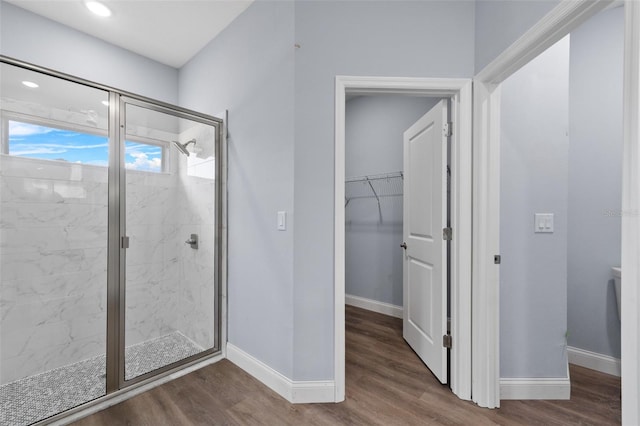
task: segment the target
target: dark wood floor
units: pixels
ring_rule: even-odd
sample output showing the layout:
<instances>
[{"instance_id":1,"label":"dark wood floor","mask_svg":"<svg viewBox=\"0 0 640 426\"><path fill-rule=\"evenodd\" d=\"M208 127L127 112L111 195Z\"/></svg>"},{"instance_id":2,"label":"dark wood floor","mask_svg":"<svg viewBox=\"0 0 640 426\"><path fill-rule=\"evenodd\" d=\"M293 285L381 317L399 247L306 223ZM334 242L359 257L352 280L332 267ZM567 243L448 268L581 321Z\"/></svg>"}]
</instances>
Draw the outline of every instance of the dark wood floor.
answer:
<instances>
[{"instance_id":1,"label":"dark wood floor","mask_svg":"<svg viewBox=\"0 0 640 426\"><path fill-rule=\"evenodd\" d=\"M77 426L158 425L424 425L568 425L572 424L593 425L621 424L620 379L571 365L572 396L570 401L502 401L500 409L492 410L479 408L472 403L458 400L446 386L440 385L403 340L401 320L347 306L346 321L346 401L339 404L290 404L269 389L227 360L206 367L149 391L77 422Z\"/></svg>"}]
</instances>

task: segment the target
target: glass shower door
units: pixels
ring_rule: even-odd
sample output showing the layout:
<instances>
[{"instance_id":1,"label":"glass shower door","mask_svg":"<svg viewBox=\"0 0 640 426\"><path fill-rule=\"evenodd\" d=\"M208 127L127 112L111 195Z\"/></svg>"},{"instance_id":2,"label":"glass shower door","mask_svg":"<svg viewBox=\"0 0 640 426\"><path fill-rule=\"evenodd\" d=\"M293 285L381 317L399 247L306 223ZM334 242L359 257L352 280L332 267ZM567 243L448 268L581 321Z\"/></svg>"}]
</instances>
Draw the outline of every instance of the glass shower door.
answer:
<instances>
[{"instance_id":1,"label":"glass shower door","mask_svg":"<svg viewBox=\"0 0 640 426\"><path fill-rule=\"evenodd\" d=\"M123 99L120 113L125 122L121 159L124 163L124 187L125 197L124 218L128 247L124 249L125 261L124 298L124 381L142 379L183 362L212 352L216 346L217 310L216 195L216 174L217 124L135 100Z\"/></svg>"},{"instance_id":2,"label":"glass shower door","mask_svg":"<svg viewBox=\"0 0 640 426\"><path fill-rule=\"evenodd\" d=\"M2 62L0 73L0 133L1 137L0 166L0 425L28 425L105 395L107 312L108 218L109 92L8 64Z\"/></svg>"}]
</instances>

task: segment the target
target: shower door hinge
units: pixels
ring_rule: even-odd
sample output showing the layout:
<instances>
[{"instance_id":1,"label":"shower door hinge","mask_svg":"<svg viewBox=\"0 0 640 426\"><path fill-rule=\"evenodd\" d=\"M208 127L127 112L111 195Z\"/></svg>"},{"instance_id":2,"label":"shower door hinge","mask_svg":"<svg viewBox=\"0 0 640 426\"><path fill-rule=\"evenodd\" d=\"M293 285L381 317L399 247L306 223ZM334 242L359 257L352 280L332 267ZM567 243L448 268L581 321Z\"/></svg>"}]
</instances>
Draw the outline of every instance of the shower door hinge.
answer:
<instances>
[{"instance_id":1,"label":"shower door hinge","mask_svg":"<svg viewBox=\"0 0 640 426\"><path fill-rule=\"evenodd\" d=\"M129 238L128 236L124 236L122 237L121 238L121 248L125 249L129 248Z\"/></svg>"},{"instance_id":2,"label":"shower door hinge","mask_svg":"<svg viewBox=\"0 0 640 426\"><path fill-rule=\"evenodd\" d=\"M452 228L450 227L445 227L447 228L443 228L443 240L447 241L451 241L452 239Z\"/></svg>"},{"instance_id":3,"label":"shower door hinge","mask_svg":"<svg viewBox=\"0 0 640 426\"><path fill-rule=\"evenodd\" d=\"M453 128L453 123L451 122L445 122L443 126L443 135L444 137L448 137L452 136Z\"/></svg>"},{"instance_id":4,"label":"shower door hinge","mask_svg":"<svg viewBox=\"0 0 640 426\"><path fill-rule=\"evenodd\" d=\"M447 335L443 335L443 347L446 348L450 349L452 346L452 338L451 334L445 334Z\"/></svg>"}]
</instances>

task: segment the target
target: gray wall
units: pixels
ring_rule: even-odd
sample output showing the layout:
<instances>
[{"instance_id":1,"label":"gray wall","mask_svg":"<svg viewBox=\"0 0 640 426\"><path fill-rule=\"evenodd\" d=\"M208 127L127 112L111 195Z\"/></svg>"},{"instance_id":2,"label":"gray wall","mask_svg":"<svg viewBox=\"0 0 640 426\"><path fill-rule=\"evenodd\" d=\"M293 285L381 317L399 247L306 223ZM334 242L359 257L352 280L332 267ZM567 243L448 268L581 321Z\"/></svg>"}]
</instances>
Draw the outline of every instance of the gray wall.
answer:
<instances>
[{"instance_id":1,"label":"gray wall","mask_svg":"<svg viewBox=\"0 0 640 426\"><path fill-rule=\"evenodd\" d=\"M568 308L569 345L620 358L620 323L618 318L611 266L620 266L621 230L621 179L623 132L622 128L624 7L603 11L571 33L570 80L570 135L569 166Z\"/></svg>"},{"instance_id":2,"label":"gray wall","mask_svg":"<svg viewBox=\"0 0 640 426\"><path fill-rule=\"evenodd\" d=\"M402 271L402 250L399 246L402 242L403 209L402 196L381 198L379 212L377 200L371 194L371 198L353 199L345 209L346 227L346 294L400 306L403 306ZM438 100L428 98L391 95L361 96L348 100L346 104L346 159L345 170L348 177L389 173L403 170L403 133L435 104Z\"/></svg>"},{"instance_id":3,"label":"gray wall","mask_svg":"<svg viewBox=\"0 0 640 426\"><path fill-rule=\"evenodd\" d=\"M475 23L475 71L479 72L558 4L560 0L478 0L476 4Z\"/></svg>"},{"instance_id":4,"label":"gray wall","mask_svg":"<svg viewBox=\"0 0 640 426\"><path fill-rule=\"evenodd\" d=\"M92 81L162 101L174 104L178 102L178 70L151 60L88 35L0 0L0 54L37 65L63 72Z\"/></svg>"},{"instance_id":5,"label":"gray wall","mask_svg":"<svg viewBox=\"0 0 640 426\"><path fill-rule=\"evenodd\" d=\"M567 206L568 170L569 41L567 37L549 49L506 80L502 87L502 102L500 248L503 259L500 272L500 377L567 377L567 357L565 348L567 324ZM555 232L551 234L534 234L534 213L555 213Z\"/></svg>"},{"instance_id":6,"label":"gray wall","mask_svg":"<svg viewBox=\"0 0 640 426\"><path fill-rule=\"evenodd\" d=\"M294 30L293 3L284 1L258 1L253 4L215 39L181 69L179 75L180 105L214 115L229 109L228 240L228 341L288 377L292 377L293 337L293 150ZM276 213L280 210L288 211L286 231L276 231Z\"/></svg>"},{"instance_id":7,"label":"gray wall","mask_svg":"<svg viewBox=\"0 0 640 426\"><path fill-rule=\"evenodd\" d=\"M421 77L473 77L474 3L461 1L393 2L366 2L300 1L295 4L295 41L301 46L295 53L295 96L294 205L296 217L294 239L294 380L320 380L333 378L334 282L333 277L334 237L334 84L336 75L416 76Z\"/></svg>"},{"instance_id":8,"label":"gray wall","mask_svg":"<svg viewBox=\"0 0 640 426\"><path fill-rule=\"evenodd\" d=\"M92 81L159 100L175 104L178 98L178 71L172 68L113 45L0 0L0 54L66 73Z\"/></svg>"}]
</instances>

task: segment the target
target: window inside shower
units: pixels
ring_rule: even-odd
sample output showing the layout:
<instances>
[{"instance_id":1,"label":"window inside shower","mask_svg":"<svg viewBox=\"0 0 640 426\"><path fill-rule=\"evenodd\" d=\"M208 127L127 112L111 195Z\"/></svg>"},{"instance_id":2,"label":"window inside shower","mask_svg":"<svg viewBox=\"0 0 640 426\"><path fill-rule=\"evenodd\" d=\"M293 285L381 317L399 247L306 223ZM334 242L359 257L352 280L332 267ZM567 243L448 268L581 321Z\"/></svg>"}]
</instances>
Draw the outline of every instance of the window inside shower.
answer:
<instances>
[{"instance_id":1,"label":"window inside shower","mask_svg":"<svg viewBox=\"0 0 640 426\"><path fill-rule=\"evenodd\" d=\"M10 114L5 114L4 118L7 129L7 136L5 152L10 155L24 157L107 167L109 158L108 153L108 135L99 129L92 133L87 129L70 126L66 128L54 127L42 121L21 116L17 119L10 119ZM168 143L159 140L145 139L137 137L135 141L131 140L125 141L125 165L127 169L151 172L161 172L166 171L165 160ZM57 123L60 127L66 123Z\"/></svg>"},{"instance_id":2,"label":"window inside shower","mask_svg":"<svg viewBox=\"0 0 640 426\"><path fill-rule=\"evenodd\" d=\"M219 236L217 232L220 216L219 155L221 120L74 80L70 77L46 74L2 61L0 81L0 425L27 425L53 416L126 387L168 373L219 351ZM194 140L183 152L173 147Z\"/></svg>"}]
</instances>

